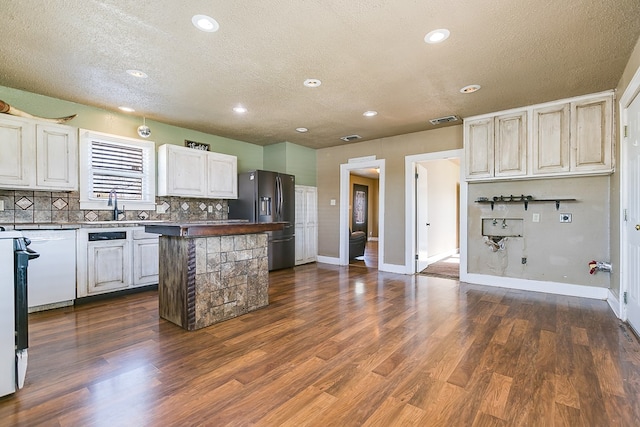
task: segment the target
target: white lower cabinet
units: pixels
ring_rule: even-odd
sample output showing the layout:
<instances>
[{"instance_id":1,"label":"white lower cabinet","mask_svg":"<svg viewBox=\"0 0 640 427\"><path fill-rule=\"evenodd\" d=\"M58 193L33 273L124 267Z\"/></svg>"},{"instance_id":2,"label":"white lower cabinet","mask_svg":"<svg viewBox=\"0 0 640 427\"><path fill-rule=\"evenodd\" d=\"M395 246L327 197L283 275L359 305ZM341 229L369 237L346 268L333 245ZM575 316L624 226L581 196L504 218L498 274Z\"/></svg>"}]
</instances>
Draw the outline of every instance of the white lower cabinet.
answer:
<instances>
[{"instance_id":1,"label":"white lower cabinet","mask_svg":"<svg viewBox=\"0 0 640 427\"><path fill-rule=\"evenodd\" d=\"M78 229L77 258L78 263L77 278L77 297L85 297L158 283L158 236L144 232L144 227L123 227L119 228Z\"/></svg>"},{"instance_id":2,"label":"white lower cabinet","mask_svg":"<svg viewBox=\"0 0 640 427\"><path fill-rule=\"evenodd\" d=\"M133 286L139 286L153 284L157 284L159 277L159 236L156 234L146 233L141 230L133 231Z\"/></svg>"},{"instance_id":3,"label":"white lower cabinet","mask_svg":"<svg viewBox=\"0 0 640 427\"><path fill-rule=\"evenodd\" d=\"M86 283L88 295L103 293L115 290L125 289L131 285L131 244L129 240L116 240L88 242L87 247L87 279Z\"/></svg>"}]
</instances>

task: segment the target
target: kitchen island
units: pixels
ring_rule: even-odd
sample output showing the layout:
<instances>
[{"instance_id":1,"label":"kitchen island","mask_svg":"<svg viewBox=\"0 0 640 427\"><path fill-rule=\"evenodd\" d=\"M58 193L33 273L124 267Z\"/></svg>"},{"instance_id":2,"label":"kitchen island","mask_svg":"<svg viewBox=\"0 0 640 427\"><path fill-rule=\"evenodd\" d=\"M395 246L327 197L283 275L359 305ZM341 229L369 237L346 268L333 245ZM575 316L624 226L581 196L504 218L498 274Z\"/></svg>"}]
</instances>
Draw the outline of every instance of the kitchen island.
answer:
<instances>
[{"instance_id":1,"label":"kitchen island","mask_svg":"<svg viewBox=\"0 0 640 427\"><path fill-rule=\"evenodd\" d=\"M284 229L285 223L252 223L240 220L184 223L164 223L145 225L146 232L160 234L159 245L159 313L161 317L187 330L196 330L255 310L268 305L268 236L265 232Z\"/></svg>"}]
</instances>

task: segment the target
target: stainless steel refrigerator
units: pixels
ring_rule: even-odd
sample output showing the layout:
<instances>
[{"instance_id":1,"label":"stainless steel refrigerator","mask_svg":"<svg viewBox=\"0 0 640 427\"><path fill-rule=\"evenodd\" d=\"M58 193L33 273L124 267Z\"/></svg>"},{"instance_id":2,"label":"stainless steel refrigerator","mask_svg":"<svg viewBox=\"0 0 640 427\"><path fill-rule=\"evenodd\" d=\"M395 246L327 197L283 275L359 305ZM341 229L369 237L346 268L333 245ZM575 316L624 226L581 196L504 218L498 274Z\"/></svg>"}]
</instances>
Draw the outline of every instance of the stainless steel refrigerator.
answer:
<instances>
[{"instance_id":1,"label":"stainless steel refrigerator","mask_svg":"<svg viewBox=\"0 0 640 427\"><path fill-rule=\"evenodd\" d=\"M238 175L238 198L234 200L229 200L229 219L246 219L252 222L260 223L279 222L287 222L283 230L269 232L268 254L270 271L285 268L293 267L295 263L295 176L269 171L257 170Z\"/></svg>"}]
</instances>

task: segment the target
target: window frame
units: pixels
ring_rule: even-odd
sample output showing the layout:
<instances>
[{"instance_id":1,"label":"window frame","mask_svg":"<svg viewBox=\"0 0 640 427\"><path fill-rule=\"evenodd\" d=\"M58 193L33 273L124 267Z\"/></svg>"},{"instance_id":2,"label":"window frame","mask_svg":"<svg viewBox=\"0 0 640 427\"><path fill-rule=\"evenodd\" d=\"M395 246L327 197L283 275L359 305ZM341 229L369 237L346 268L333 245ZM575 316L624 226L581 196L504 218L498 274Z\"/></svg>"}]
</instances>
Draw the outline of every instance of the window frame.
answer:
<instances>
[{"instance_id":1,"label":"window frame","mask_svg":"<svg viewBox=\"0 0 640 427\"><path fill-rule=\"evenodd\" d=\"M108 199L93 197L93 173L91 151L92 142L96 141L118 145L141 148L143 153L143 159L142 200L119 199L119 208L125 207L127 211L136 210L155 210L156 203L156 169L155 142L137 139L88 130L80 128L79 132L80 156L80 168L79 172L80 178L79 188L80 196L80 210L110 210L114 208L107 205Z\"/></svg>"}]
</instances>

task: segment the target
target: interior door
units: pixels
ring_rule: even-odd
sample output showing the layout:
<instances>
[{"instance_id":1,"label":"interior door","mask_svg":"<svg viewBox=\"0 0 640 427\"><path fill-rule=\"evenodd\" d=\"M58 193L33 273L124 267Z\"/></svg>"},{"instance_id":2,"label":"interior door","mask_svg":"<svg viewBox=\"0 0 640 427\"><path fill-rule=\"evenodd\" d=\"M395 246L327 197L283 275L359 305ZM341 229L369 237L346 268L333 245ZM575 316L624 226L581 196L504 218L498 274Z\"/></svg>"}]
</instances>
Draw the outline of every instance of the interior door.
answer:
<instances>
[{"instance_id":1,"label":"interior door","mask_svg":"<svg viewBox=\"0 0 640 427\"><path fill-rule=\"evenodd\" d=\"M627 220L624 224L627 244L625 249L627 258L626 262L627 270L626 274L627 292L627 315L629 324L634 328L636 332L640 332L640 196L640 140L640 95L636 97L627 110L628 117L627 158L628 181L627 196L628 203L627 214Z\"/></svg>"},{"instance_id":2,"label":"interior door","mask_svg":"<svg viewBox=\"0 0 640 427\"><path fill-rule=\"evenodd\" d=\"M352 231L362 231L368 234L368 186L358 184L354 184L353 187L352 216Z\"/></svg>"},{"instance_id":3,"label":"interior door","mask_svg":"<svg viewBox=\"0 0 640 427\"><path fill-rule=\"evenodd\" d=\"M429 227L428 212L427 170L422 164L416 164L416 193L415 197L416 203L416 211L415 215L416 221L416 273L424 270L428 265L428 231Z\"/></svg>"}]
</instances>

